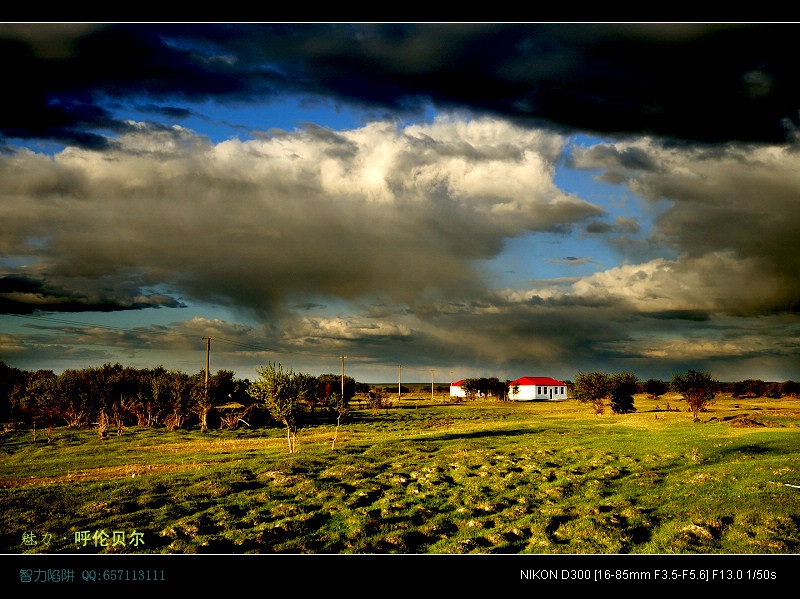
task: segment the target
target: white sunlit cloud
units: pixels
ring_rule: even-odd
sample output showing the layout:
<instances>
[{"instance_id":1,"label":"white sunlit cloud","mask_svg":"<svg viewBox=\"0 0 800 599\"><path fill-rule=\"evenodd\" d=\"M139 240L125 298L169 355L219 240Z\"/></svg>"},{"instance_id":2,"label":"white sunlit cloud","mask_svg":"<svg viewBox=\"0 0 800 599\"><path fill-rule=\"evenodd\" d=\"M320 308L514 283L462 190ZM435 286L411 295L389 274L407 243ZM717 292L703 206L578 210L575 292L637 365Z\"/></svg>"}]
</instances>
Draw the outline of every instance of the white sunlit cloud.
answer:
<instances>
[{"instance_id":1,"label":"white sunlit cloud","mask_svg":"<svg viewBox=\"0 0 800 599\"><path fill-rule=\"evenodd\" d=\"M181 289L189 298L225 301L256 310L287 297L314 291L343 297L388 291L406 296L443 282L445 287L477 281L471 259L498 253L502 239L533 228L545 230L577 221L596 211L590 204L561 193L552 184L552 167L545 158L554 152L555 138L486 120L437 125L427 130L416 125L411 133L376 124L346 132L316 131L279 135L267 140L227 141L214 146L184 131L140 131L120 137L116 150L100 152L70 148L50 159L31 154L0 161L0 170L15 170L0 186L14 200L2 206L3 231L16 241L35 234L50 240L38 249L39 264L29 270L46 272L53 281L125 278L150 286L161 284ZM462 257L456 249L461 243L468 249ZM91 289L75 289L90 296Z\"/></svg>"}]
</instances>

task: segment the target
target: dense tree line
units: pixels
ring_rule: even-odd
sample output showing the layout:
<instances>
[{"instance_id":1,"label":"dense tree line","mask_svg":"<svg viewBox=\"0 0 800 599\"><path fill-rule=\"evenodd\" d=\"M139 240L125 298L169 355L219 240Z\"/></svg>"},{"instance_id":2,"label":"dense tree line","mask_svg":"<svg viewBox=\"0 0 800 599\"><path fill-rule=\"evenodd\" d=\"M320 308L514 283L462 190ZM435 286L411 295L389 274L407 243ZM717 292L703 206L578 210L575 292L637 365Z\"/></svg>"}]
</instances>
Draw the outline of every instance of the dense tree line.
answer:
<instances>
[{"instance_id":1,"label":"dense tree line","mask_svg":"<svg viewBox=\"0 0 800 599\"><path fill-rule=\"evenodd\" d=\"M603 413L606 405L610 405L613 413L622 414L635 411L634 394L644 392L654 398L671 391L678 393L687 403L688 409L693 412L695 421L699 419L699 413L713 400L720 389L720 384L710 373L691 370L673 375L669 384L656 379L649 379L643 383L631 372L607 373L600 372L578 373L572 391L573 398L583 402L591 403L594 411L598 415Z\"/></svg>"},{"instance_id":2,"label":"dense tree line","mask_svg":"<svg viewBox=\"0 0 800 599\"><path fill-rule=\"evenodd\" d=\"M745 379L747 380L726 384L724 389L736 398L757 398L761 397L774 398L779 398L785 396L796 396L800 395L800 383L793 381L786 381L782 383L772 382L768 382L758 379Z\"/></svg>"},{"instance_id":3,"label":"dense tree line","mask_svg":"<svg viewBox=\"0 0 800 599\"><path fill-rule=\"evenodd\" d=\"M126 426L162 427L173 430L197 426L204 431L214 427L235 429L243 423L250 425L265 424L272 418L285 424L284 419L273 415L263 397L252 393L256 387L247 379L237 379L233 371L222 370L206 375L205 371L189 374L161 366L141 369L112 364L82 369L69 369L57 374L50 370L22 371L0 362L0 421L28 427L96 427L102 437L114 431L120 433ZM313 376L304 374L302 390L298 397L303 412L329 412L340 422L343 414L342 406L357 392L364 390L364 385L349 377L343 377L332 374Z\"/></svg>"},{"instance_id":4,"label":"dense tree line","mask_svg":"<svg viewBox=\"0 0 800 599\"><path fill-rule=\"evenodd\" d=\"M718 382L718 389L719 393L729 393L735 398L761 398L761 397L778 399L784 397L800 397L800 382L790 380L782 382L768 382L758 379L747 379L742 381L730 382ZM671 390L670 383L656 379L649 379L640 385L640 392L645 393L655 398Z\"/></svg>"},{"instance_id":5,"label":"dense tree line","mask_svg":"<svg viewBox=\"0 0 800 599\"><path fill-rule=\"evenodd\" d=\"M800 383L789 381L780 383L749 379L732 383L721 383L709 373L690 369L686 373L676 373L669 382L651 378L642 383L634 374L626 372L608 374L600 372L578 373L572 388L572 398L592 404L595 414L603 413L605 405L610 405L613 412L617 414L635 411L633 394L645 393L654 399L671 391L680 395L687 403L687 409L693 412L695 421L699 419L699 413L721 392L731 393L733 397L757 397L780 398L786 396L797 397L800 393Z\"/></svg>"},{"instance_id":6,"label":"dense tree line","mask_svg":"<svg viewBox=\"0 0 800 599\"><path fill-rule=\"evenodd\" d=\"M602 414L608 404L614 414L630 413L636 410L634 403L634 393L646 393L653 398L663 395L668 391L679 393L687 402L688 407L694 414L695 419L708 402L713 400L720 387L719 383L710 374L692 370L685 373L675 374L669 384L660 380L652 379L642 382L631 372L605 373L596 371L587 373L579 372L572 389L572 398L591 404L595 414Z\"/></svg>"}]
</instances>

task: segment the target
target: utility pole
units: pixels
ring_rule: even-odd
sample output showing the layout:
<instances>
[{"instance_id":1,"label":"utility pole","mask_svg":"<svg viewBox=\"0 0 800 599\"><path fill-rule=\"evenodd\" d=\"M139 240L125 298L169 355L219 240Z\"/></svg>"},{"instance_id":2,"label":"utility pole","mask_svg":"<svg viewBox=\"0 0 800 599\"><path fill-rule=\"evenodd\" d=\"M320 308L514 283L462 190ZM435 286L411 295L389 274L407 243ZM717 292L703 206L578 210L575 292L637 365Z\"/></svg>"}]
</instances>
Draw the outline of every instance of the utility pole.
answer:
<instances>
[{"instance_id":1,"label":"utility pole","mask_svg":"<svg viewBox=\"0 0 800 599\"><path fill-rule=\"evenodd\" d=\"M401 383L401 373L402 365L398 365L398 403L401 399L401 388L402 390Z\"/></svg>"},{"instance_id":2,"label":"utility pole","mask_svg":"<svg viewBox=\"0 0 800 599\"><path fill-rule=\"evenodd\" d=\"M452 392L453 382L453 370L450 370L450 387L448 391L448 397L450 396ZM445 400L446 403L448 401L446 397Z\"/></svg>"},{"instance_id":3,"label":"utility pole","mask_svg":"<svg viewBox=\"0 0 800 599\"><path fill-rule=\"evenodd\" d=\"M344 395L345 383L345 368L344 363L346 356L342 355L343 356L340 356L342 364L341 387L341 393L342 401L344 401L345 393Z\"/></svg>"},{"instance_id":4,"label":"utility pole","mask_svg":"<svg viewBox=\"0 0 800 599\"><path fill-rule=\"evenodd\" d=\"M206 355L205 378L205 394L206 400L208 399L209 377L210 350L211 337L202 337L206 342Z\"/></svg>"},{"instance_id":5,"label":"utility pole","mask_svg":"<svg viewBox=\"0 0 800 599\"><path fill-rule=\"evenodd\" d=\"M434 397L434 370L431 370L431 398L433 401Z\"/></svg>"}]
</instances>

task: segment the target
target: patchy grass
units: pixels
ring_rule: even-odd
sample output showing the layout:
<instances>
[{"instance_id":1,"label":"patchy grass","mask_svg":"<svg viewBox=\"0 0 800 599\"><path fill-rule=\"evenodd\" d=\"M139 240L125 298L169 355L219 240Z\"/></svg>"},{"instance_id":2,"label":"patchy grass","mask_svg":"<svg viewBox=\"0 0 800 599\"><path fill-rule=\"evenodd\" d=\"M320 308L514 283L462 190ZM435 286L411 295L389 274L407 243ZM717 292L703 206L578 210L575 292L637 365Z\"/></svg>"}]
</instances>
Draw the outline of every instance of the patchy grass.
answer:
<instances>
[{"instance_id":1,"label":"patchy grass","mask_svg":"<svg viewBox=\"0 0 800 599\"><path fill-rule=\"evenodd\" d=\"M331 449L335 426L327 424L300 429L296 454L288 454L284 432L279 426L238 431L180 432L135 428L101 441L94 431L58 429L52 441L33 441L29 430L6 433L0 442L1 550L5 553L416 553L436 554L527 553L671 554L676 553L796 553L800 548L800 490L790 485L800 484L800 401L719 398L696 424L680 401L637 397L635 414L595 416L590 406L572 401L513 403L484 400L457 403L420 400L376 413L354 410ZM94 532L142 533L142 545L94 543Z\"/></svg>"}]
</instances>

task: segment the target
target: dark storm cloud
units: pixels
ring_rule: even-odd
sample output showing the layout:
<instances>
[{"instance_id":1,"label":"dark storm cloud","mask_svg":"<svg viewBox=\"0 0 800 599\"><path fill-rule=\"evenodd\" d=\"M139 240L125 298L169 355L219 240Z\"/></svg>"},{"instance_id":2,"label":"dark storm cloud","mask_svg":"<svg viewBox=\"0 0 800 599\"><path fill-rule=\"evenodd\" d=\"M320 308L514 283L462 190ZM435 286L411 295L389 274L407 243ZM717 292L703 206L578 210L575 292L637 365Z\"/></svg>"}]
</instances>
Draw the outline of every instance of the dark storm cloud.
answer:
<instances>
[{"instance_id":1,"label":"dark storm cloud","mask_svg":"<svg viewBox=\"0 0 800 599\"><path fill-rule=\"evenodd\" d=\"M589 233L607 233L612 230L612 226L607 223L598 222L594 222L586 225L586 231Z\"/></svg>"},{"instance_id":2,"label":"dark storm cloud","mask_svg":"<svg viewBox=\"0 0 800 599\"><path fill-rule=\"evenodd\" d=\"M634 147L619 148L608 144L599 144L586 150L586 154L591 156L592 163L596 167L608 168L610 172L604 173L603 178L612 182L618 182L624 178L613 173L622 170L650 171L658 169L658 163L644 150Z\"/></svg>"},{"instance_id":3,"label":"dark storm cloud","mask_svg":"<svg viewBox=\"0 0 800 599\"><path fill-rule=\"evenodd\" d=\"M134 310L157 307L183 307L182 303L175 299L161 294L135 295L126 292L131 287L123 283L116 286L118 291L106 293L89 294L74 291L48 283L42 280L23 275L0 276L0 314L31 314L37 311L60 312L82 312L89 311L106 312L124 310Z\"/></svg>"},{"instance_id":4,"label":"dark storm cloud","mask_svg":"<svg viewBox=\"0 0 800 599\"><path fill-rule=\"evenodd\" d=\"M144 104L134 107L137 109L146 113L151 113L168 117L172 119L186 119L193 115L193 111L181 107L167 106L163 106L155 104Z\"/></svg>"},{"instance_id":5,"label":"dark storm cloud","mask_svg":"<svg viewBox=\"0 0 800 599\"><path fill-rule=\"evenodd\" d=\"M163 104L163 111L180 110L182 101L259 102L290 94L361 106L382 115L418 110L431 101L440 109L459 108L494 114L525 123L608 135L649 134L669 139L706 142L741 141L783 143L794 129L800 107L800 80L796 77L793 24L344 24L132 24L98 26L11 24L0 27L0 50L3 54L7 81L21 83L0 98L0 133L7 138L46 139L94 147L103 146L105 132L124 130L126 126L109 113L110 102Z\"/></svg>"}]
</instances>

